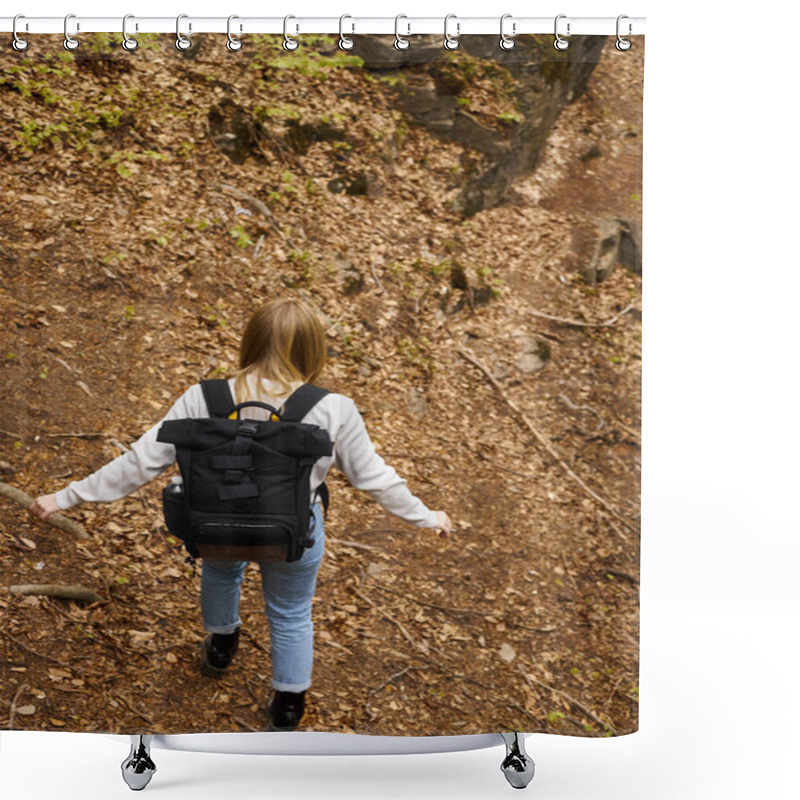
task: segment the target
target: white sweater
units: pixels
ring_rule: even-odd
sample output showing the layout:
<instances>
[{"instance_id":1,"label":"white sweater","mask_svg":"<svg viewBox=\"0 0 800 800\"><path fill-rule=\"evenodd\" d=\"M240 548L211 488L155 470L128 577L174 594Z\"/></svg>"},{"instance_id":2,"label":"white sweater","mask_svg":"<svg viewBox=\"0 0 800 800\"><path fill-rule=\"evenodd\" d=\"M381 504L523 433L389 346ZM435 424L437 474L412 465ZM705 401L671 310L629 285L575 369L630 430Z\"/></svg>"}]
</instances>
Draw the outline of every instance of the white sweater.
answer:
<instances>
[{"instance_id":1,"label":"white sweater","mask_svg":"<svg viewBox=\"0 0 800 800\"><path fill-rule=\"evenodd\" d=\"M377 454L355 403L344 395L330 393L318 402L302 421L327 430L333 442L333 455L319 459L313 469L310 482L312 492L323 482L330 467L335 466L343 472L354 487L366 491L388 511L414 525L433 528L437 526L436 514L408 490L405 480ZM176 461L175 445L159 442L156 437L162 421L174 419L208 417L209 413L200 385L196 384L189 388L174 404L163 419L132 444L130 450L107 464L85 479L72 482L64 489L56 493L56 502L63 511L81 502L112 501L128 495L150 481ZM264 391L259 399L278 408L286 398L278 399L269 393L275 386L264 380ZM262 409L252 408L243 411L244 417L265 418ZM233 379L228 383L234 394Z\"/></svg>"}]
</instances>

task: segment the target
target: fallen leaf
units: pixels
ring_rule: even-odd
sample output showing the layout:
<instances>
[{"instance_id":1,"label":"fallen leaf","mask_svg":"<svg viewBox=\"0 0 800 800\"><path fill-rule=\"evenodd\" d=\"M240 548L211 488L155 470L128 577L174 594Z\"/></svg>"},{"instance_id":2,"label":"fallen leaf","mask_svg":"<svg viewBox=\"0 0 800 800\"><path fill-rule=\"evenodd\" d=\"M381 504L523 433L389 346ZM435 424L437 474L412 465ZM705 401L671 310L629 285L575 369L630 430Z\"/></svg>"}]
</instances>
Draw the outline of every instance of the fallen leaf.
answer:
<instances>
[{"instance_id":1,"label":"fallen leaf","mask_svg":"<svg viewBox=\"0 0 800 800\"><path fill-rule=\"evenodd\" d=\"M28 716L33 715L37 708L33 705L26 705L15 708L15 713L19 715Z\"/></svg>"},{"instance_id":2,"label":"fallen leaf","mask_svg":"<svg viewBox=\"0 0 800 800\"><path fill-rule=\"evenodd\" d=\"M516 652L512 646L507 643L503 643L499 649L499 654L502 659L507 663L511 663L516 657Z\"/></svg>"}]
</instances>

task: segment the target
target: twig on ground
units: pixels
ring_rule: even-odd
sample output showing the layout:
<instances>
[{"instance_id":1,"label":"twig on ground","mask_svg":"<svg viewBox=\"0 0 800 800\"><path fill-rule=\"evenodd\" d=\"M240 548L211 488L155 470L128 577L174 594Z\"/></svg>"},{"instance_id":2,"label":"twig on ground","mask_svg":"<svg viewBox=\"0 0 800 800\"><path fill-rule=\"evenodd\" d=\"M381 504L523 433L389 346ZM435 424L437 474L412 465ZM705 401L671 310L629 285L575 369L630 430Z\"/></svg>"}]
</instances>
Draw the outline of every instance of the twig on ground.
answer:
<instances>
[{"instance_id":1,"label":"twig on ground","mask_svg":"<svg viewBox=\"0 0 800 800\"><path fill-rule=\"evenodd\" d=\"M601 710L600 714L604 716L613 698L622 682L624 678L620 677L616 682L609 695Z\"/></svg>"},{"instance_id":2,"label":"twig on ground","mask_svg":"<svg viewBox=\"0 0 800 800\"><path fill-rule=\"evenodd\" d=\"M39 653L26 645L18 639L10 634L1 630L0 631L0 636L3 636L22 649L39 659L49 661L67 669L73 669L70 665L60 660L48 655Z\"/></svg>"},{"instance_id":3,"label":"twig on ground","mask_svg":"<svg viewBox=\"0 0 800 800\"><path fill-rule=\"evenodd\" d=\"M371 720L377 719L377 715L373 710L369 703L370 699L384 688L394 681L405 675L410 671L423 669L423 667L417 666L407 666L390 677L379 686L371 690L368 694L363 704L365 712Z\"/></svg>"},{"instance_id":4,"label":"twig on ground","mask_svg":"<svg viewBox=\"0 0 800 800\"><path fill-rule=\"evenodd\" d=\"M105 438L109 435L104 432L69 432L67 433L51 433L45 434L46 438L77 438L82 439Z\"/></svg>"},{"instance_id":5,"label":"twig on ground","mask_svg":"<svg viewBox=\"0 0 800 800\"><path fill-rule=\"evenodd\" d=\"M379 584L374 584L375 587L381 591L396 595L419 605L435 609L446 613L450 613L458 615L473 615L484 616L486 612L475 609L467 609L449 608L420 600L412 596L384 586Z\"/></svg>"},{"instance_id":6,"label":"twig on ground","mask_svg":"<svg viewBox=\"0 0 800 800\"><path fill-rule=\"evenodd\" d=\"M328 542L348 547L370 551L380 551L382 548L377 547L346 540L342 540L332 537L326 537Z\"/></svg>"},{"instance_id":7,"label":"twig on ground","mask_svg":"<svg viewBox=\"0 0 800 800\"><path fill-rule=\"evenodd\" d=\"M222 183L218 185L217 189L230 192L245 202L255 211L260 214L268 221L270 225L286 242L293 249L299 249L298 244L287 234L283 230L274 214L271 211L263 202L241 190L237 187L229 184Z\"/></svg>"},{"instance_id":8,"label":"twig on ground","mask_svg":"<svg viewBox=\"0 0 800 800\"><path fill-rule=\"evenodd\" d=\"M383 294L385 290L378 276L376 271L374 262L370 260L370 267L373 278L375 282L380 293Z\"/></svg>"},{"instance_id":9,"label":"twig on ground","mask_svg":"<svg viewBox=\"0 0 800 800\"><path fill-rule=\"evenodd\" d=\"M632 310L633 305L631 304L609 320L598 322L588 322L563 318L532 310L528 310L528 313L534 316L549 320L564 325L578 327L606 327L614 324L625 314Z\"/></svg>"},{"instance_id":10,"label":"twig on ground","mask_svg":"<svg viewBox=\"0 0 800 800\"><path fill-rule=\"evenodd\" d=\"M577 709L612 733L612 735L616 735L616 731L611 724L605 721L589 709L566 693L541 682L527 674L521 667L518 671L528 683L537 685L562 697Z\"/></svg>"},{"instance_id":11,"label":"twig on ground","mask_svg":"<svg viewBox=\"0 0 800 800\"><path fill-rule=\"evenodd\" d=\"M354 593L376 610L379 615L396 626L400 631L403 636L416 651L425 652L400 622L377 606L374 602L358 589L354 588Z\"/></svg>"},{"instance_id":12,"label":"twig on ground","mask_svg":"<svg viewBox=\"0 0 800 800\"><path fill-rule=\"evenodd\" d=\"M262 732L257 728L252 726L248 723L240 718L232 714L228 715L238 724L242 727L252 732L258 733Z\"/></svg>"},{"instance_id":13,"label":"twig on ground","mask_svg":"<svg viewBox=\"0 0 800 800\"><path fill-rule=\"evenodd\" d=\"M611 575L615 577L620 578L629 582L634 585L639 585L639 579L635 576L628 573L612 569L603 569L602 571L604 575Z\"/></svg>"},{"instance_id":14,"label":"twig on ground","mask_svg":"<svg viewBox=\"0 0 800 800\"><path fill-rule=\"evenodd\" d=\"M11 702L9 715L8 728L13 729L14 725L14 721L16 714L18 701L23 692L28 688L28 684L22 683L18 688Z\"/></svg>"},{"instance_id":15,"label":"twig on ground","mask_svg":"<svg viewBox=\"0 0 800 800\"><path fill-rule=\"evenodd\" d=\"M458 352L463 358L481 371L487 378L504 401L517 415L544 448L549 455L559 463L571 478L591 497L628 528L635 531L635 526L614 509L607 501L591 489L571 468L567 463L553 448L543 435L528 419L519 408L506 394L487 368L471 355L459 347Z\"/></svg>"},{"instance_id":16,"label":"twig on ground","mask_svg":"<svg viewBox=\"0 0 800 800\"><path fill-rule=\"evenodd\" d=\"M156 726L153 720L147 715L133 706L131 701L121 693L115 693L111 692L110 696L122 702L128 709L132 713L144 720L147 724L153 728L157 727Z\"/></svg>"},{"instance_id":17,"label":"twig on ground","mask_svg":"<svg viewBox=\"0 0 800 800\"><path fill-rule=\"evenodd\" d=\"M559 398L570 409L578 411L584 410L594 414L598 421L598 425L592 433L597 434L605 426L605 422L599 413L592 407L586 404L578 405L574 404L565 394L559 394Z\"/></svg>"}]
</instances>

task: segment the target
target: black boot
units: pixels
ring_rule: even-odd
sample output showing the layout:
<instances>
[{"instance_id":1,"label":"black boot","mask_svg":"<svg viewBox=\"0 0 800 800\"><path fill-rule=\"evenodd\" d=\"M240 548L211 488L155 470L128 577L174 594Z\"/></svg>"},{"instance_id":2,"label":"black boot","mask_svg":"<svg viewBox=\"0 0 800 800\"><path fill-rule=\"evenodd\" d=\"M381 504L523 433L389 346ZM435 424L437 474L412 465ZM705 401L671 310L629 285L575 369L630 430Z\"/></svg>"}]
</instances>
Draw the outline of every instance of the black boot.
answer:
<instances>
[{"instance_id":1,"label":"black boot","mask_svg":"<svg viewBox=\"0 0 800 800\"><path fill-rule=\"evenodd\" d=\"M305 691L299 693L285 692L276 690L267 710L269 721L269 731L293 731L298 727L304 713L305 705Z\"/></svg>"},{"instance_id":2,"label":"black boot","mask_svg":"<svg viewBox=\"0 0 800 800\"><path fill-rule=\"evenodd\" d=\"M201 672L205 675L211 677L220 677L224 675L238 648L240 628L237 628L232 634L212 634L205 639L202 644L202 657Z\"/></svg>"}]
</instances>

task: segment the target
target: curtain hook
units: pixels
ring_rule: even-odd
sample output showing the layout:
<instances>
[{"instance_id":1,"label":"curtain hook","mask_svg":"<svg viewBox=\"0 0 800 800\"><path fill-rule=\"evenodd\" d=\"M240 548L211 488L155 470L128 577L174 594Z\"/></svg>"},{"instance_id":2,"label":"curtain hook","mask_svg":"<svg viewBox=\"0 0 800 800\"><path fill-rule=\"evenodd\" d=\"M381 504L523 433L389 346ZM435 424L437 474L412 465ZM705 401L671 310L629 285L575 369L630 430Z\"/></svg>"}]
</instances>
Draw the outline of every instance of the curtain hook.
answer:
<instances>
[{"instance_id":1,"label":"curtain hook","mask_svg":"<svg viewBox=\"0 0 800 800\"><path fill-rule=\"evenodd\" d=\"M136 39L129 36L127 32L127 21L132 18L136 18L132 14L128 14L123 17L122 28L122 35L123 37L122 46L125 50L130 52L136 49L139 43ZM138 23L136 28L138 31Z\"/></svg>"},{"instance_id":2,"label":"curtain hook","mask_svg":"<svg viewBox=\"0 0 800 800\"><path fill-rule=\"evenodd\" d=\"M457 18L457 15L453 14L449 14L445 17L444 26L444 40L443 44L444 48L450 51L457 49L459 47L460 43L457 37L460 35L460 22L456 21L456 36L451 36L448 31L448 24L450 19Z\"/></svg>"},{"instance_id":3,"label":"curtain hook","mask_svg":"<svg viewBox=\"0 0 800 800\"><path fill-rule=\"evenodd\" d=\"M616 35L617 35L616 47L619 51L624 52L631 49L633 43L628 39L622 38L620 34L620 22L624 19L629 19L628 15L620 15L617 19ZM632 28L630 22L628 25L628 32L630 36Z\"/></svg>"},{"instance_id":4,"label":"curtain hook","mask_svg":"<svg viewBox=\"0 0 800 800\"><path fill-rule=\"evenodd\" d=\"M69 19L76 18L76 14L66 14L64 22L64 40L63 47L69 51L76 50L79 46L79 41L75 38L69 35L68 30ZM79 29L79 27L75 30Z\"/></svg>"},{"instance_id":5,"label":"curtain hook","mask_svg":"<svg viewBox=\"0 0 800 800\"><path fill-rule=\"evenodd\" d=\"M500 47L504 50L509 50L513 49L515 45L515 41L512 37L516 34L516 23L512 21L512 32L511 36L507 35L504 31L505 20L510 18L514 15L509 14L505 14L501 17L500 24Z\"/></svg>"},{"instance_id":6,"label":"curtain hook","mask_svg":"<svg viewBox=\"0 0 800 800\"><path fill-rule=\"evenodd\" d=\"M561 14L556 16L555 20L554 29L555 37L554 44L555 50L564 51L568 49L571 43L566 39L560 36L558 29L558 24L560 19L566 19L567 15ZM567 35L570 36L570 24L568 21L567 26Z\"/></svg>"},{"instance_id":7,"label":"curtain hook","mask_svg":"<svg viewBox=\"0 0 800 800\"><path fill-rule=\"evenodd\" d=\"M228 17L227 26L227 34L228 40L226 46L230 52L236 52L242 49L243 44L240 38L233 35L231 29L231 24L234 19L239 19L238 15L232 15Z\"/></svg>"},{"instance_id":8,"label":"curtain hook","mask_svg":"<svg viewBox=\"0 0 800 800\"><path fill-rule=\"evenodd\" d=\"M410 46L410 40L399 35L399 21L402 19L407 19L407 15L398 15L395 19L395 38L394 47L399 51L407 50ZM410 24L407 23L408 31L408 35L410 35Z\"/></svg>"},{"instance_id":9,"label":"curtain hook","mask_svg":"<svg viewBox=\"0 0 800 800\"><path fill-rule=\"evenodd\" d=\"M13 36L12 45L13 49L19 52L25 51L28 47L29 43L27 40L20 37L17 32L17 21L20 19L25 19L24 15L19 14L14 16L13 20L12 29ZM26 32L28 26L26 22Z\"/></svg>"},{"instance_id":10,"label":"curtain hook","mask_svg":"<svg viewBox=\"0 0 800 800\"><path fill-rule=\"evenodd\" d=\"M287 31L288 21L291 19L295 21L296 17L292 15L288 15L284 18L283 33L284 36L283 47L286 51L295 51L299 46L299 42L295 39L290 38ZM299 32L299 26L296 24L296 32Z\"/></svg>"},{"instance_id":11,"label":"curtain hook","mask_svg":"<svg viewBox=\"0 0 800 800\"><path fill-rule=\"evenodd\" d=\"M176 20L176 49L183 51L188 50L192 45L191 39L184 36L181 32L180 27L181 19L188 18L188 14L179 14ZM191 23L189 28L191 32Z\"/></svg>"},{"instance_id":12,"label":"curtain hook","mask_svg":"<svg viewBox=\"0 0 800 800\"><path fill-rule=\"evenodd\" d=\"M344 35L343 30L343 24L345 19L353 19L350 15L345 14L340 17L339 24L339 41L338 45L341 50L349 50L353 49L355 43L353 39ZM354 23L352 26L352 32L354 32Z\"/></svg>"}]
</instances>

